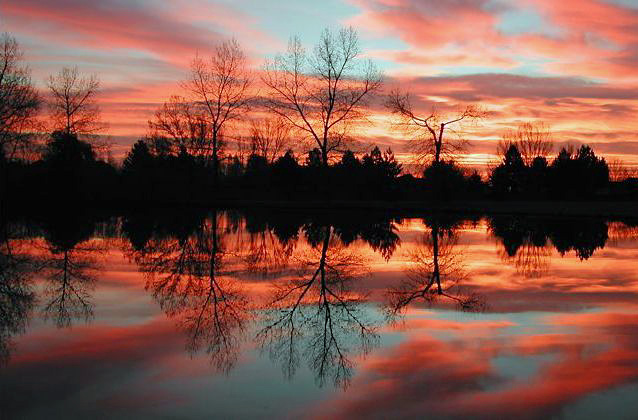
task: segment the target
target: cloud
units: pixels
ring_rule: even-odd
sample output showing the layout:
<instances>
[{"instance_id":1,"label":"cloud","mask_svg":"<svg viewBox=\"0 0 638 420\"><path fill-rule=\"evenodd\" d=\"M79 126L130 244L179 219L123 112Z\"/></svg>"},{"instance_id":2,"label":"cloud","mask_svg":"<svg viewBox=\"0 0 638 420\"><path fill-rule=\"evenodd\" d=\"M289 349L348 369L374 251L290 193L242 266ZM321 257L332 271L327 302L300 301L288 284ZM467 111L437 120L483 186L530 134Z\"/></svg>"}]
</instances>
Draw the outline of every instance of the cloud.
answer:
<instances>
[{"instance_id":1,"label":"cloud","mask_svg":"<svg viewBox=\"0 0 638 420\"><path fill-rule=\"evenodd\" d=\"M534 418L556 416L571 404L592 393L603 391L638 380L638 344L635 339L635 315L604 312L596 314L583 313L545 319L545 325L568 325L582 328L570 333L535 333L509 336L497 335L498 331L483 330L481 337L452 335L446 339L438 339L422 333L413 335L409 339L363 363L360 374L355 378L349 393L335 395L333 399L317 407L320 417L341 418L366 417L387 418L407 418L423 416L425 412L429 418ZM501 357L515 358L517 363L542 355L544 362L538 365L530 375L522 380L498 368L495 359ZM602 349L599 343L609 343Z\"/></svg>"},{"instance_id":2,"label":"cloud","mask_svg":"<svg viewBox=\"0 0 638 420\"><path fill-rule=\"evenodd\" d=\"M170 3L151 1L141 1L131 2L120 0L93 2L78 0L61 0L53 3L43 0L10 0L3 3L3 11L13 26L23 32L47 39L49 43L53 40L65 44L109 51L122 49L147 53L178 65L186 66L196 51L208 52L215 44L229 35L244 36L257 41L258 46L276 42L273 37L254 29L255 23L253 19L225 6L216 4L212 13L213 5L202 2L184 2Z\"/></svg>"}]
</instances>

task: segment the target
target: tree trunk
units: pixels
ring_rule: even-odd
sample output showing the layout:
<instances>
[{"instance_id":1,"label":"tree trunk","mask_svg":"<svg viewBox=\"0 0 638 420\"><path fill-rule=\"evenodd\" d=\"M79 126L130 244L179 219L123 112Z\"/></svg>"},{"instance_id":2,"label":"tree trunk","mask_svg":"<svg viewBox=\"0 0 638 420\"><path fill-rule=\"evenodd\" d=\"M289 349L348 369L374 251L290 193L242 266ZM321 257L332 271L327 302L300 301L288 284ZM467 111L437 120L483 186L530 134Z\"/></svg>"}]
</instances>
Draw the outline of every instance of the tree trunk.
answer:
<instances>
[{"instance_id":1,"label":"tree trunk","mask_svg":"<svg viewBox=\"0 0 638 420\"><path fill-rule=\"evenodd\" d=\"M326 168L328 168L329 164L328 160L328 156L327 147L324 145L321 150L322 154L322 158L323 166Z\"/></svg>"},{"instance_id":2,"label":"tree trunk","mask_svg":"<svg viewBox=\"0 0 638 420\"><path fill-rule=\"evenodd\" d=\"M440 296L443 292L440 280L440 270L438 257L439 252L438 235L438 225L435 224L432 229L433 250L433 278L436 282L437 286L437 291Z\"/></svg>"},{"instance_id":3,"label":"tree trunk","mask_svg":"<svg viewBox=\"0 0 638 420\"><path fill-rule=\"evenodd\" d=\"M212 142L213 148L212 154L213 178L213 187L216 189L218 185L218 171L219 173L218 164L218 138L217 133L214 129L213 134L213 138Z\"/></svg>"}]
</instances>

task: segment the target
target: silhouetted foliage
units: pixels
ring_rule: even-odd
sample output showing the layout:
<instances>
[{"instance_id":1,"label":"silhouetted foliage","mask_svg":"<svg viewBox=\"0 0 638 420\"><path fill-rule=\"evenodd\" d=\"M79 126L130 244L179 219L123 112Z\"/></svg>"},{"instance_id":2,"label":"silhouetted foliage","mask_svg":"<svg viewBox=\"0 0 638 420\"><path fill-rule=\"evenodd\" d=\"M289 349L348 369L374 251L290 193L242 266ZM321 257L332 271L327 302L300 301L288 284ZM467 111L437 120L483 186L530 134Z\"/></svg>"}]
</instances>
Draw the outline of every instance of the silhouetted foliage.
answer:
<instances>
[{"instance_id":1,"label":"silhouetted foliage","mask_svg":"<svg viewBox=\"0 0 638 420\"><path fill-rule=\"evenodd\" d=\"M515 143L510 143L501 163L491 172L490 181L493 196L504 198L555 198L560 199L593 197L602 192L609 184L609 169L604 159L597 157L589 146L582 145L575 154L566 148L562 149L549 166L545 156L526 157L530 162L529 167L525 162Z\"/></svg>"},{"instance_id":2,"label":"silhouetted foliage","mask_svg":"<svg viewBox=\"0 0 638 420\"><path fill-rule=\"evenodd\" d=\"M490 180L494 193L501 196L521 196L523 193L527 184L528 170L516 145L511 143L504 156L503 161L492 173Z\"/></svg>"},{"instance_id":3,"label":"silhouetted foliage","mask_svg":"<svg viewBox=\"0 0 638 420\"><path fill-rule=\"evenodd\" d=\"M443 200L453 199L463 197L475 197L479 196L483 193L484 185L480 175L476 172L467 177L462 168L452 161L446 161L442 160L437 163L433 163L424 170L423 177L423 184L424 194L432 199Z\"/></svg>"},{"instance_id":4,"label":"silhouetted foliage","mask_svg":"<svg viewBox=\"0 0 638 420\"><path fill-rule=\"evenodd\" d=\"M520 252L534 253L534 248L546 248L551 244L562 255L572 251L582 260L591 257L596 249L603 248L608 238L608 228L606 222L596 219L566 219L531 217L495 216L490 219L490 229L493 235L501 240L504 248L505 255L510 258L518 256ZM541 262L532 260L527 256L519 259L519 264L541 264Z\"/></svg>"},{"instance_id":5,"label":"silhouetted foliage","mask_svg":"<svg viewBox=\"0 0 638 420\"><path fill-rule=\"evenodd\" d=\"M603 158L598 158L589 146L584 145L579 148L575 154L564 148L560 152L556 159L551 163L550 184L550 193L552 197L581 197L591 195L595 193L608 185L609 181L609 169L606 162Z\"/></svg>"}]
</instances>

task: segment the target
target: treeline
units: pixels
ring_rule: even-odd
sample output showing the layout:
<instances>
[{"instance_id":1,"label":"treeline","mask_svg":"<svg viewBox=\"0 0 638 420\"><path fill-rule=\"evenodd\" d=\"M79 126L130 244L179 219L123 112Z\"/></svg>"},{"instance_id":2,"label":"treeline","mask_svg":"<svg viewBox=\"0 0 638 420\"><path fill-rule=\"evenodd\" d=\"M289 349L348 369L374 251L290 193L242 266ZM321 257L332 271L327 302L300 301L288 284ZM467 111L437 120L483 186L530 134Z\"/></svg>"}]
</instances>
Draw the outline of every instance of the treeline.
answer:
<instances>
[{"instance_id":1,"label":"treeline","mask_svg":"<svg viewBox=\"0 0 638 420\"><path fill-rule=\"evenodd\" d=\"M120 168L98 159L90 144L79 139L73 134L58 131L52 134L41 159L30 163L17 160L3 161L4 172L10 182L7 197L22 201L79 201L153 203L209 203L226 200L336 200L340 201L363 200L403 200L416 201L480 199L549 199L553 200L621 198L636 197L636 184L631 180L616 182L610 181L608 164L587 146L582 146L574 152L563 148L552 161L543 156L536 156L526 165L516 145L510 145L500 164L494 167L485 179L476 172L468 174L460 165L445 160L428 165L419 178L405 173L390 149L384 152L376 148L360 157L351 151L344 152L339 160L327 166L322 164L319 149L313 149L304 156L297 156L290 150L270 161L260 154L250 154L244 163L236 156L221 164L216 175L209 159L194 155L183 148L176 152L160 151L143 139L135 143Z\"/></svg>"},{"instance_id":2,"label":"treeline","mask_svg":"<svg viewBox=\"0 0 638 420\"><path fill-rule=\"evenodd\" d=\"M182 82L183 96L172 96L150 119L148 134L134 144L121 165L110 159L98 134L104 129L96 99L99 88L98 77L81 75L76 68L65 68L45 80L49 93L46 102L31 82L29 69L21 63L22 54L15 39L6 34L1 39L0 63L5 70L0 76L0 196L3 202L24 203L87 201L105 203L209 203L224 200L280 200L341 201L509 199L625 199L638 197L638 181L628 174L621 180L611 178L609 164L586 145L576 150L565 148L551 159L552 135L544 126L523 123L516 131L506 134L497 151L501 161L485 175L469 171L454 160L467 149L467 142L450 134L451 127L486 117L486 112L477 105L468 105L455 114L419 113L407 93L396 90L386 96L386 108L395 117L392 124L404 132L410 151L421 170L407 172L391 151L372 147L355 153L352 128L365 120L371 95L380 93L383 77L373 64L362 59L356 32L349 28L336 32L324 31L314 53L307 53L297 38L292 39L286 52L265 63L260 78L266 92L256 97L253 92L255 75L249 69L245 55L235 40L217 45L208 61L197 56L191 63L191 77ZM242 127L250 126L248 137L233 123L241 121ZM45 104L50 111L47 119L40 118Z\"/></svg>"}]
</instances>

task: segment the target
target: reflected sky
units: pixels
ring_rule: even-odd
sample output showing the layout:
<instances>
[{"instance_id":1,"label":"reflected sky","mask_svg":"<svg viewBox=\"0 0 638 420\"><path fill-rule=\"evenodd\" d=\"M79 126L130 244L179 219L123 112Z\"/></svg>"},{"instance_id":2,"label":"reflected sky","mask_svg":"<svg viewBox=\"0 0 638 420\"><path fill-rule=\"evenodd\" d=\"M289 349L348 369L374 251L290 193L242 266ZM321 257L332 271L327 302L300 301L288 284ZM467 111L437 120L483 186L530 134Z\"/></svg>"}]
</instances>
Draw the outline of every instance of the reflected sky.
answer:
<instances>
[{"instance_id":1,"label":"reflected sky","mask_svg":"<svg viewBox=\"0 0 638 420\"><path fill-rule=\"evenodd\" d=\"M133 214L108 218L86 217L9 223L3 228L0 255L0 414L35 419L54 415L134 417L350 417L509 418L629 416L638 409L634 400L638 377L638 280L634 262L638 254L638 233L632 223L597 219L556 219L501 216L473 218L429 216L402 218L381 215L208 212Z\"/></svg>"}]
</instances>

